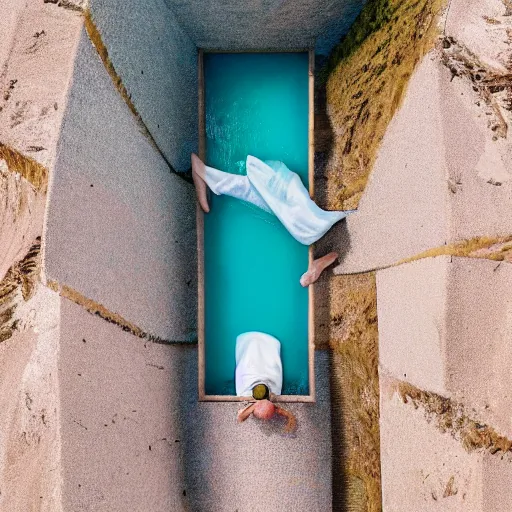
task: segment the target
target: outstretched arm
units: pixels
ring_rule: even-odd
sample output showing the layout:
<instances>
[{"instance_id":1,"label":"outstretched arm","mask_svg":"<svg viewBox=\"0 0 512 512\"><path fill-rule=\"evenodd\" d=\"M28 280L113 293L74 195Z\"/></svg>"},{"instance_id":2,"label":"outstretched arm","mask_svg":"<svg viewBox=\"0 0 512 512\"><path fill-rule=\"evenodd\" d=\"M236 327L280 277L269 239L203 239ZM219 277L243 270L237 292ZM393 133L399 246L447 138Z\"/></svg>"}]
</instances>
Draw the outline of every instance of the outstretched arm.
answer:
<instances>
[{"instance_id":1,"label":"outstretched arm","mask_svg":"<svg viewBox=\"0 0 512 512\"><path fill-rule=\"evenodd\" d=\"M296 427L296 419L294 415L290 412L278 406L276 406L275 411L282 416L286 418L287 418L287 424L284 430L288 433L295 431Z\"/></svg>"},{"instance_id":2,"label":"outstretched arm","mask_svg":"<svg viewBox=\"0 0 512 512\"><path fill-rule=\"evenodd\" d=\"M237 416L237 421L240 423L244 421L252 414L255 407L255 404L253 403L243 409L239 410Z\"/></svg>"}]
</instances>

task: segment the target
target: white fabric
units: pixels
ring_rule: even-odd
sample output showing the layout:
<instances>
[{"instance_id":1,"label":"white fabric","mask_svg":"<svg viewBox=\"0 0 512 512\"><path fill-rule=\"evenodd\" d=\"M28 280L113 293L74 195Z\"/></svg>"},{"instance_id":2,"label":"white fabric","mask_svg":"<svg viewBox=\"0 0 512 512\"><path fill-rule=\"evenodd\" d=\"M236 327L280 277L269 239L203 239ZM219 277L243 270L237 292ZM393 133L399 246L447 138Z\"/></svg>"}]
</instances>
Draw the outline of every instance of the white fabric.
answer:
<instances>
[{"instance_id":1,"label":"white fabric","mask_svg":"<svg viewBox=\"0 0 512 512\"><path fill-rule=\"evenodd\" d=\"M205 180L209 188L217 195L227 195L249 202L270 213L273 213L261 196L252 185L248 177L244 175L240 175L224 172L208 166L206 166L206 175Z\"/></svg>"},{"instance_id":2,"label":"white fabric","mask_svg":"<svg viewBox=\"0 0 512 512\"><path fill-rule=\"evenodd\" d=\"M288 169L284 163L277 161L270 161L264 162L253 156L248 155L246 164L247 176L231 174L206 166L206 173L205 180L211 190L217 195L224 194L252 203L266 211L277 216L284 226L296 240L305 245L311 245L324 235L335 223L354 211L325 211L318 207L310 197L299 176Z\"/></svg>"},{"instance_id":3,"label":"white fabric","mask_svg":"<svg viewBox=\"0 0 512 512\"><path fill-rule=\"evenodd\" d=\"M235 372L236 392L237 396L251 396L253 388L259 384L265 384L271 392L277 395L281 395L282 385L282 364L280 354L281 343L273 336L259 332L248 332L237 336L235 353L236 357L236 368Z\"/></svg>"}]
</instances>

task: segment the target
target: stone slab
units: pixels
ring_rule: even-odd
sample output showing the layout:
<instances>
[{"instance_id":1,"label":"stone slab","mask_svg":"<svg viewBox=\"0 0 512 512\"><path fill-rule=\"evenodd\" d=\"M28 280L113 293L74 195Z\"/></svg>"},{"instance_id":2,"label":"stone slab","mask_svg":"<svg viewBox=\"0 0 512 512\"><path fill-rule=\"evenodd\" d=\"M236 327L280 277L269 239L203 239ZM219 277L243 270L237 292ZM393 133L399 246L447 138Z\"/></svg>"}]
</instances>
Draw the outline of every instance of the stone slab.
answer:
<instances>
[{"instance_id":1,"label":"stone slab","mask_svg":"<svg viewBox=\"0 0 512 512\"><path fill-rule=\"evenodd\" d=\"M324 0L319 1L305 0L296 0L292 2L280 0L252 0L241 2L234 0L165 0L165 2L176 15L178 21L199 48L228 50L232 51L252 49L264 50L269 49L306 48L317 46L317 52L326 55L348 29L365 3L361 0L346 0L342 1Z\"/></svg>"},{"instance_id":2,"label":"stone slab","mask_svg":"<svg viewBox=\"0 0 512 512\"><path fill-rule=\"evenodd\" d=\"M440 79L444 70L432 54L428 54L419 65L411 79L403 104L390 123L381 145L375 165L368 184L360 202L357 213L347 218L345 230L339 242L342 263L335 268L336 274L364 271L387 266L436 246L442 246L447 241L449 216L447 210L448 194L447 175L443 151L442 114L441 104L442 86Z\"/></svg>"},{"instance_id":3,"label":"stone slab","mask_svg":"<svg viewBox=\"0 0 512 512\"><path fill-rule=\"evenodd\" d=\"M365 271L385 267L445 243L485 236L501 236L512 234L512 149L507 140L496 135L491 122L496 116L467 77L453 77L450 71L441 61L439 50L433 50L424 57L412 76L402 105L389 125L381 145L375 165L359 205L359 212L347 218L346 227L336 228L337 244L342 255L341 262L334 270L338 274ZM506 39L506 31L501 27L501 37ZM508 115L503 109L504 119Z\"/></svg>"},{"instance_id":4,"label":"stone slab","mask_svg":"<svg viewBox=\"0 0 512 512\"><path fill-rule=\"evenodd\" d=\"M198 127L197 102L197 49L191 38L193 34L185 33L168 7L160 0L146 0L142 2L134 0L116 0L112 1L90 0L89 7L93 19L100 32L116 71L121 78L137 110L160 148L177 171L187 171L190 167L190 152L197 152Z\"/></svg>"},{"instance_id":5,"label":"stone slab","mask_svg":"<svg viewBox=\"0 0 512 512\"><path fill-rule=\"evenodd\" d=\"M2 52L0 56L5 62L0 78L0 141L29 156L49 168L53 164L70 79L72 74L76 49L83 19L79 13L58 7L56 4L39 2L23 2L23 7L18 3L7 7L8 14L6 19L13 31L10 48L6 52L8 37L5 44L2 40ZM14 19L15 11L19 15Z\"/></svg>"},{"instance_id":6,"label":"stone slab","mask_svg":"<svg viewBox=\"0 0 512 512\"><path fill-rule=\"evenodd\" d=\"M60 421L56 355L58 351L59 329L59 297L48 289L40 288L35 297L24 305L25 313L20 319L19 330L9 339L0 344L0 509L4 511L27 511L60 512L60 483L59 466L60 442L58 427Z\"/></svg>"},{"instance_id":7,"label":"stone slab","mask_svg":"<svg viewBox=\"0 0 512 512\"><path fill-rule=\"evenodd\" d=\"M195 214L196 205L193 187L171 172L157 151L140 131L133 115L114 87L98 55L83 30L80 40L73 79L59 144L58 157L51 177L43 246L45 277L68 286L153 335L171 341L188 341L195 338L197 296Z\"/></svg>"},{"instance_id":8,"label":"stone slab","mask_svg":"<svg viewBox=\"0 0 512 512\"><path fill-rule=\"evenodd\" d=\"M398 379L406 381L421 389L452 397L464 405L479 421L489 424L505 436L512 437L512 395L510 391L510 366L512 362L512 346L508 341L512 335L512 300L509 295L512 284L512 265L493 261L444 256L417 261L377 273L377 282L380 364L382 369Z\"/></svg>"},{"instance_id":9,"label":"stone slab","mask_svg":"<svg viewBox=\"0 0 512 512\"><path fill-rule=\"evenodd\" d=\"M479 419L491 425L505 436L512 438L512 397L510 368L512 364L512 298L510 294L512 287L512 264L483 260L454 258L449 274L448 289L448 306L446 314L447 331L446 346L446 387L456 398L476 411Z\"/></svg>"},{"instance_id":10,"label":"stone slab","mask_svg":"<svg viewBox=\"0 0 512 512\"><path fill-rule=\"evenodd\" d=\"M239 403L199 403L197 383L197 348L192 346L146 343L63 299L62 304L59 368L62 415L62 471L64 486L63 497L65 510L124 511L182 511L191 510L212 511L236 510L253 512L331 510L331 463L330 407L328 379L328 354L324 351L317 356L318 400L316 404L290 404L289 408L298 416L298 430L293 438L282 434L282 425L263 424L251 418L242 424L235 423Z\"/></svg>"},{"instance_id":11,"label":"stone slab","mask_svg":"<svg viewBox=\"0 0 512 512\"><path fill-rule=\"evenodd\" d=\"M446 392L446 316L448 296L447 282L451 258L447 256L425 259L377 272L377 301L379 340L379 365L398 379L407 381L420 388L442 394Z\"/></svg>"},{"instance_id":12,"label":"stone slab","mask_svg":"<svg viewBox=\"0 0 512 512\"><path fill-rule=\"evenodd\" d=\"M435 420L427 421L421 406L416 410L412 404L404 404L393 390L390 380L381 375L381 414L380 421L383 512L415 511L428 512L434 511L451 512L506 512L512 508L512 497L509 484L512 470L512 463L509 458L483 450L466 452L459 441L447 432L443 434L435 424Z\"/></svg>"}]
</instances>

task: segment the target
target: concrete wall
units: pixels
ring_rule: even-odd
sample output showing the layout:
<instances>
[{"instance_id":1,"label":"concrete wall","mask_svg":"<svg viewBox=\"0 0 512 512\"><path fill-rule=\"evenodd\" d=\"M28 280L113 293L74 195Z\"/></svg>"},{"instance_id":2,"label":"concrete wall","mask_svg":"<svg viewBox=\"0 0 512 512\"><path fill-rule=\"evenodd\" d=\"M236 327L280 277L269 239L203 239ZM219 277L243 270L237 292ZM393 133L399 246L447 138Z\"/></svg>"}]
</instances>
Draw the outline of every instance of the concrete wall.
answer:
<instances>
[{"instance_id":1,"label":"concrete wall","mask_svg":"<svg viewBox=\"0 0 512 512\"><path fill-rule=\"evenodd\" d=\"M383 512L411 511L432 512L508 512L512 502L509 482L512 475L512 463L508 454L492 454L485 450L467 452L458 439L437 427L435 418L428 420L423 409L402 402L386 377L381 376L381 404L380 411Z\"/></svg>"},{"instance_id":2,"label":"concrete wall","mask_svg":"<svg viewBox=\"0 0 512 512\"><path fill-rule=\"evenodd\" d=\"M89 7L94 21L104 41L115 69L122 80L136 108L159 147L177 172L190 169L190 153L197 150L197 51L190 32L186 33L162 0L128 1L118 0L112 1L90 0Z\"/></svg>"},{"instance_id":3,"label":"concrete wall","mask_svg":"<svg viewBox=\"0 0 512 512\"><path fill-rule=\"evenodd\" d=\"M183 341L194 339L196 326L196 270L195 201L192 186L170 172L165 162L148 140L140 131L135 118L117 91L87 35L83 30L76 58L72 85L59 143L58 157L51 178L46 226L44 235L45 253L44 266L47 279L69 286L83 295L120 315L146 332L166 340Z\"/></svg>"},{"instance_id":4,"label":"concrete wall","mask_svg":"<svg viewBox=\"0 0 512 512\"><path fill-rule=\"evenodd\" d=\"M234 0L163 0L176 15L177 20L199 48L229 50L307 48L315 46L318 38L317 53L327 54L338 41L342 34L346 32L364 4L364 0L347 0L343 1L327 0L318 1L304 0L254 0L242 2Z\"/></svg>"},{"instance_id":5,"label":"concrete wall","mask_svg":"<svg viewBox=\"0 0 512 512\"><path fill-rule=\"evenodd\" d=\"M509 296L512 283L512 265L493 261L444 256L421 260L378 272L377 276L381 401L381 454L384 510L433 510L504 511L510 509L512 499L504 482L510 478L511 460L508 453L494 452L484 440L484 430L489 428L506 439L512 439L510 379L511 350L509 340L511 336L512 303ZM401 381L411 385L424 394L413 403L403 403L398 397L396 384ZM475 422L471 440L478 450L468 452L462 445L462 435L467 427L459 429L464 417Z\"/></svg>"}]
</instances>

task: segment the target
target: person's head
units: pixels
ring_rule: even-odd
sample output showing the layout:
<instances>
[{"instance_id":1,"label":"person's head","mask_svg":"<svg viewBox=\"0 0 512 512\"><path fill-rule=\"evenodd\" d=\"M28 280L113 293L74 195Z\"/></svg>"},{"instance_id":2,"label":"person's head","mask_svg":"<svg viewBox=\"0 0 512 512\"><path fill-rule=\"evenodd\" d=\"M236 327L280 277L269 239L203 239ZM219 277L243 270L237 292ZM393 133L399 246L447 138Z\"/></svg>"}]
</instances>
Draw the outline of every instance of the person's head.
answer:
<instances>
[{"instance_id":1,"label":"person's head","mask_svg":"<svg viewBox=\"0 0 512 512\"><path fill-rule=\"evenodd\" d=\"M255 403L253 413L256 418L266 420L270 419L274 415L275 409L274 404L267 399L259 400Z\"/></svg>"},{"instance_id":2,"label":"person's head","mask_svg":"<svg viewBox=\"0 0 512 512\"><path fill-rule=\"evenodd\" d=\"M257 400L265 400L269 398L269 388L264 384L258 384L253 388L252 393L254 399Z\"/></svg>"}]
</instances>

